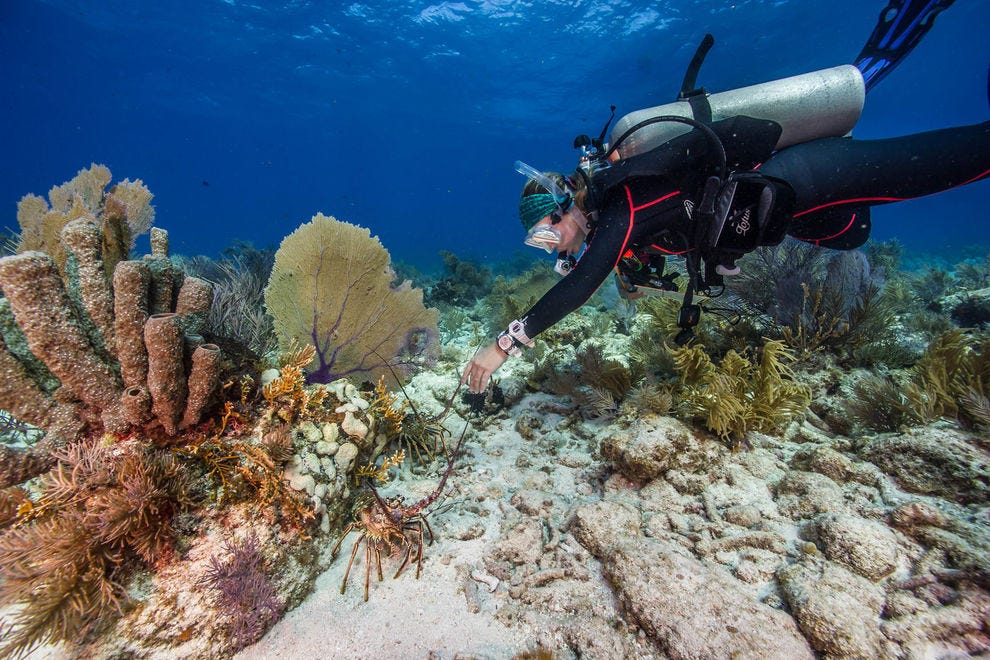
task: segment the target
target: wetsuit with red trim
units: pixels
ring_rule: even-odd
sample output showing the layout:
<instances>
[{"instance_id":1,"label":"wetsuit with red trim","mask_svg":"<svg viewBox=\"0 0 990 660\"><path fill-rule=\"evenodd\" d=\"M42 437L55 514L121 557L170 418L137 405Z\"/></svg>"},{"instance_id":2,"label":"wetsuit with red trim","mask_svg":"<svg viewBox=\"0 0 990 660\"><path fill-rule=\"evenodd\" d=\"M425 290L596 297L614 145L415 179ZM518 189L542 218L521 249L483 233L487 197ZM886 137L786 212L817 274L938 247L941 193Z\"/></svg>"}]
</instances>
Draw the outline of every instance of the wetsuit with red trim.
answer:
<instances>
[{"instance_id":1,"label":"wetsuit with red trim","mask_svg":"<svg viewBox=\"0 0 990 660\"><path fill-rule=\"evenodd\" d=\"M796 196L793 219L787 231L791 236L814 244L836 249L852 249L865 243L870 233L870 207L941 192L985 178L990 174L990 121L979 124L932 131L894 138L874 140L862 140L843 138L824 138L786 148L775 154L759 169L762 173L784 180L794 191Z\"/></svg>"},{"instance_id":2,"label":"wetsuit with red trim","mask_svg":"<svg viewBox=\"0 0 990 660\"><path fill-rule=\"evenodd\" d=\"M795 238L831 248L850 249L863 245L869 235L869 207L936 193L990 176L990 122L882 140L858 140L847 138L826 138L792 146L771 155L765 144L775 144L774 123L735 117L712 125L724 144L730 171L756 168L775 186L783 186L785 207L774 210L792 217L787 232ZM695 130L655 149L622 162L607 170L609 179L591 198L598 210L582 256L570 273L549 290L522 318L527 336L534 337L583 305L612 272L625 251L650 247L674 255L694 248L691 211L707 176L713 173L712 145ZM742 128L759 135L752 139L740 139Z\"/></svg>"}]
</instances>

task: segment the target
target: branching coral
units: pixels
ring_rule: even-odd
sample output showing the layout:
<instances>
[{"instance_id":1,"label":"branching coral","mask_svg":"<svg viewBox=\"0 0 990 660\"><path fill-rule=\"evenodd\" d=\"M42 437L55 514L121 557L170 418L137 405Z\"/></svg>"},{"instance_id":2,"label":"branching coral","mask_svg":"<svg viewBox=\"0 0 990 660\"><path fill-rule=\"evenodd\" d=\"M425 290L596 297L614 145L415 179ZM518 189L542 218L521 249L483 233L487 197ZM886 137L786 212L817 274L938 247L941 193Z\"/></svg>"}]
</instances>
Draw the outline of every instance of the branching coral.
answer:
<instances>
[{"instance_id":1,"label":"branching coral","mask_svg":"<svg viewBox=\"0 0 990 660\"><path fill-rule=\"evenodd\" d=\"M582 382L592 387L598 391L606 393L614 399L621 399L625 397L634 382L640 374L636 373L617 360L605 357L600 346L589 343L585 343L578 355L578 359Z\"/></svg>"},{"instance_id":2,"label":"branching coral","mask_svg":"<svg viewBox=\"0 0 990 660\"><path fill-rule=\"evenodd\" d=\"M187 273L212 283L214 290L214 297L205 326L205 333L233 340L250 349L255 355L262 356L275 351L277 343L272 321L264 306L264 290L269 280L274 263L275 249L257 249L248 244L239 242L225 251L223 258L217 261L202 256L181 260L182 269Z\"/></svg>"},{"instance_id":3,"label":"branching coral","mask_svg":"<svg viewBox=\"0 0 990 660\"><path fill-rule=\"evenodd\" d=\"M741 302L741 312L762 318L768 332L780 337L802 357L826 348L844 357L884 361L888 352L892 361L901 361L904 352L896 350L896 338L892 331L895 319L893 301L883 294L884 278L870 268L870 263L861 251L829 252L796 242L786 242L774 248L763 248L749 255L741 262L742 274L728 283L734 296Z\"/></svg>"},{"instance_id":4,"label":"branching coral","mask_svg":"<svg viewBox=\"0 0 990 660\"><path fill-rule=\"evenodd\" d=\"M369 414L380 422L379 430L390 440L395 440L402 448L403 457L407 454L421 464L425 464L433 459L442 448L446 453L446 442L447 430L439 421L422 417L410 404L408 399L398 406L398 396L387 390L384 376L381 376L370 398ZM412 409L406 413L407 407Z\"/></svg>"},{"instance_id":5,"label":"branching coral","mask_svg":"<svg viewBox=\"0 0 990 660\"><path fill-rule=\"evenodd\" d=\"M941 311L941 298L955 285L955 278L950 272L938 267L928 267L908 279L915 293L926 308L933 311Z\"/></svg>"},{"instance_id":6,"label":"branching coral","mask_svg":"<svg viewBox=\"0 0 990 660\"><path fill-rule=\"evenodd\" d=\"M301 414L314 409L320 405L326 396L326 388L319 387L311 393L306 390L303 370L313 361L317 350L311 345L300 347L291 347L280 355L280 364L279 375L262 387L262 396L269 405L269 416L276 417L286 422L292 421Z\"/></svg>"},{"instance_id":7,"label":"branching coral","mask_svg":"<svg viewBox=\"0 0 990 660\"><path fill-rule=\"evenodd\" d=\"M368 463L357 468L354 474L355 485L359 484L362 478L368 478L383 484L388 482L390 478L389 470L393 467L400 465L405 459L405 451L399 450L384 459L381 464L377 466L373 463Z\"/></svg>"},{"instance_id":8,"label":"branching coral","mask_svg":"<svg viewBox=\"0 0 990 660\"><path fill-rule=\"evenodd\" d=\"M606 357L601 346L593 341L581 341L572 363L560 363L559 354L571 354L560 349L546 351L538 360L531 378L542 382L550 391L570 397L586 416L593 417L613 416L635 381L641 377L643 371L637 367L631 369L617 359Z\"/></svg>"},{"instance_id":9,"label":"branching coral","mask_svg":"<svg viewBox=\"0 0 990 660\"><path fill-rule=\"evenodd\" d=\"M703 420L708 428L726 439L738 440L749 430L767 431L775 428L806 411L811 399L811 392L809 388L796 382L787 363L794 358L780 341L766 341L759 359L754 363L731 349L717 366L700 346L684 347L672 350L674 361L682 380L676 395L684 411Z\"/></svg>"},{"instance_id":10,"label":"branching coral","mask_svg":"<svg viewBox=\"0 0 990 660\"><path fill-rule=\"evenodd\" d=\"M373 381L384 368L384 359L401 368L431 353L437 334L437 311L423 307L422 292L406 283L395 284L388 252L368 230L318 213L313 219L285 238L276 254L275 263L265 296L267 306L274 319L276 332L283 347L294 341L315 346L317 363L309 375L313 382L328 382L347 375L366 377Z\"/></svg>"},{"instance_id":11,"label":"branching coral","mask_svg":"<svg viewBox=\"0 0 990 660\"><path fill-rule=\"evenodd\" d=\"M666 415L674 408L674 401L673 386L669 384L663 384L645 380L632 389L627 399L628 406L636 413L644 413Z\"/></svg>"},{"instance_id":12,"label":"branching coral","mask_svg":"<svg viewBox=\"0 0 990 660\"><path fill-rule=\"evenodd\" d=\"M977 345L963 330L956 329L945 333L929 346L925 353L912 369L912 381L905 389L906 398L924 421L938 417L956 418L965 411L960 411L960 400L973 394L985 397L990 396L990 338Z\"/></svg>"},{"instance_id":13,"label":"branching coral","mask_svg":"<svg viewBox=\"0 0 990 660\"><path fill-rule=\"evenodd\" d=\"M879 431L893 431L911 422L914 415L907 404L907 400L902 394L902 386L889 378L871 374L854 383L852 398L845 403L845 409L851 420L863 427Z\"/></svg>"},{"instance_id":14,"label":"branching coral","mask_svg":"<svg viewBox=\"0 0 990 660\"><path fill-rule=\"evenodd\" d=\"M863 425L878 430L892 430L906 424L924 424L940 417L959 420L972 425L986 424L987 399L990 395L990 338L977 342L963 330L955 329L945 333L935 340L906 375L906 382L902 385L885 378L875 377L864 380L856 386L854 397L847 405L850 414Z\"/></svg>"},{"instance_id":15,"label":"branching coral","mask_svg":"<svg viewBox=\"0 0 990 660\"><path fill-rule=\"evenodd\" d=\"M20 227L20 239L17 252L36 250L48 253L64 272L68 255L60 237L63 228L77 218L87 218L99 228L102 236L101 247L103 261L111 273L117 261L126 259L136 237L150 230L154 220L154 210L150 203L152 195L140 180L132 182L126 179L105 192L112 178L109 169L102 165L92 164L89 168L83 169L70 181L50 189L48 201L36 195L27 195L18 203L18 220Z\"/></svg>"},{"instance_id":16,"label":"branching coral","mask_svg":"<svg viewBox=\"0 0 990 660\"><path fill-rule=\"evenodd\" d=\"M496 278L483 304L489 324L489 332L496 333L504 330L511 321L518 318L555 284L554 276L544 268L533 268L509 281L503 275Z\"/></svg>"},{"instance_id":17,"label":"branching coral","mask_svg":"<svg viewBox=\"0 0 990 660\"><path fill-rule=\"evenodd\" d=\"M444 265L444 275L438 282L431 287L426 295L427 304L444 304L452 306L469 306L482 296L486 295L491 288L493 276L489 269L479 264L463 259L448 251L442 250L440 254Z\"/></svg>"}]
</instances>

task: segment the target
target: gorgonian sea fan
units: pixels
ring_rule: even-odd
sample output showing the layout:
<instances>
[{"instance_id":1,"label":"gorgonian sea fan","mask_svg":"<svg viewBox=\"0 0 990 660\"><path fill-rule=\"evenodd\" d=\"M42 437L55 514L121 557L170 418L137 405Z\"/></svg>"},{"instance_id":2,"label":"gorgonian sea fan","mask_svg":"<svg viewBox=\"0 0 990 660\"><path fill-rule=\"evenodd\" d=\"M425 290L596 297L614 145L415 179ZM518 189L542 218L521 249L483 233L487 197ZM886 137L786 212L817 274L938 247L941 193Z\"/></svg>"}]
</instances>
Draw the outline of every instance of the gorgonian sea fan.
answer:
<instances>
[{"instance_id":1,"label":"gorgonian sea fan","mask_svg":"<svg viewBox=\"0 0 990 660\"><path fill-rule=\"evenodd\" d=\"M345 375L374 381L385 369L385 361L399 367L408 364L414 347L421 354L433 348L437 334L438 311L423 306L423 293L406 282L396 283L388 252L367 229L318 214L282 241L275 257L275 263L265 294L265 303L272 316L281 347L312 344L316 347L316 359L308 376L311 382L329 382ZM409 341L412 336L426 337L427 341Z\"/></svg>"}]
</instances>

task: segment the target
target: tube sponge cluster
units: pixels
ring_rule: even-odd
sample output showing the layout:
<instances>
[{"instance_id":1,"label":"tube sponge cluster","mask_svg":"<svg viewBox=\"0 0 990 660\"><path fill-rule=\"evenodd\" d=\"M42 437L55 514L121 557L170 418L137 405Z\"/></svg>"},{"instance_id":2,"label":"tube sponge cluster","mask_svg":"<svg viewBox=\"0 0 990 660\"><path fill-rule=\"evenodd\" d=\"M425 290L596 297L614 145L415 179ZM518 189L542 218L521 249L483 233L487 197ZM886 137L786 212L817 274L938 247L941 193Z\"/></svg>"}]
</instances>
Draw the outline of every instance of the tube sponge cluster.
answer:
<instances>
[{"instance_id":1,"label":"tube sponge cluster","mask_svg":"<svg viewBox=\"0 0 990 660\"><path fill-rule=\"evenodd\" d=\"M120 260L106 254L105 221L87 213L63 225L58 238L65 261L62 268L47 251L31 250L0 259L0 347L0 407L19 419L46 431L49 439L15 457L7 447L0 473L0 487L21 481L47 468L37 452L90 435L108 432L119 434L140 433L175 435L201 421L216 397L220 375L220 349L204 342L199 333L212 302L212 287L205 281L185 276L169 261L167 232L153 228L152 254L138 260Z\"/></svg>"}]
</instances>

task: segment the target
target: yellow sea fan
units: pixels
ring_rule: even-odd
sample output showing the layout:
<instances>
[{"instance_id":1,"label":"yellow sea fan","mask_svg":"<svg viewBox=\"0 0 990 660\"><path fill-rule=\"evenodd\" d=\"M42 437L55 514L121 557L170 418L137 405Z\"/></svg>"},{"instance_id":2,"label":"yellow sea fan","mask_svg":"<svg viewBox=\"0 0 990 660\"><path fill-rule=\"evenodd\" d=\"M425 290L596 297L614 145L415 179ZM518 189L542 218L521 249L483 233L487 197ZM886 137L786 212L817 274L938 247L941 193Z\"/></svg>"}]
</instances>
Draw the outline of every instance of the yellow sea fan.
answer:
<instances>
[{"instance_id":1,"label":"yellow sea fan","mask_svg":"<svg viewBox=\"0 0 990 660\"><path fill-rule=\"evenodd\" d=\"M421 354L434 345L437 334L438 311L423 307L423 291L411 287L409 282L397 283L388 252L368 230L318 213L281 242L265 293L265 303L281 345L289 345L293 340L306 343L313 341L320 359L318 368L312 371L312 381L330 382L342 376L375 379L385 368L384 362L405 354Z\"/></svg>"}]
</instances>

